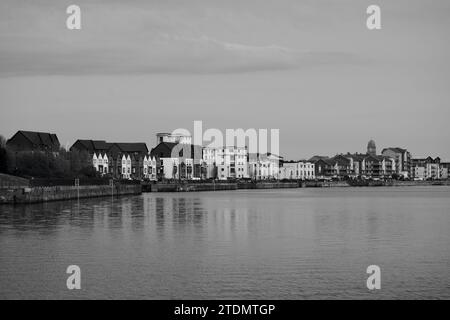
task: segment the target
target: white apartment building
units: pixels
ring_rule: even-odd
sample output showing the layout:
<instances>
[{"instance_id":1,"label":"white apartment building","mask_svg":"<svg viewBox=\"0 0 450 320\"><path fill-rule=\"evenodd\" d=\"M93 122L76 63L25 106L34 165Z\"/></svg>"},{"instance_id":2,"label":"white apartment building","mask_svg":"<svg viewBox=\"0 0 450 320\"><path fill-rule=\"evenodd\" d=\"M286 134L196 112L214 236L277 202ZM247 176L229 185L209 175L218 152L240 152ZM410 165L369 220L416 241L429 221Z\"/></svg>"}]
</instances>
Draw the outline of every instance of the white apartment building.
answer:
<instances>
[{"instance_id":1,"label":"white apartment building","mask_svg":"<svg viewBox=\"0 0 450 320\"><path fill-rule=\"evenodd\" d=\"M276 155L268 153L269 154L253 154L249 156L249 176L254 180L262 180L279 179L279 168L282 158Z\"/></svg>"},{"instance_id":2,"label":"white apartment building","mask_svg":"<svg viewBox=\"0 0 450 320\"><path fill-rule=\"evenodd\" d=\"M280 172L279 177L280 180L286 179L295 180L310 180L315 179L315 167L314 163L307 161L294 161L292 162L284 162L282 167L280 167L279 172Z\"/></svg>"},{"instance_id":3,"label":"white apartment building","mask_svg":"<svg viewBox=\"0 0 450 320\"><path fill-rule=\"evenodd\" d=\"M203 148L203 158L206 168L206 179L213 179L226 180L229 179L240 179L249 177L248 170L248 152L246 147L225 147L223 148Z\"/></svg>"}]
</instances>

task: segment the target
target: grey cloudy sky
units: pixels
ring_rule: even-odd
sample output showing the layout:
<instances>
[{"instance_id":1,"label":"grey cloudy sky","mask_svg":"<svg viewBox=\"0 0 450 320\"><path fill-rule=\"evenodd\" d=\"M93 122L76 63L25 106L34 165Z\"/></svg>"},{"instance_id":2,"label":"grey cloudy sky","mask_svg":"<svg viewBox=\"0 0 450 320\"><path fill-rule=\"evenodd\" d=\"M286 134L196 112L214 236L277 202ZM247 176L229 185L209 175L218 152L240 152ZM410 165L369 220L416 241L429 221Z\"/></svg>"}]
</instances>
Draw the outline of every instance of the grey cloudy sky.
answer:
<instances>
[{"instance_id":1,"label":"grey cloudy sky","mask_svg":"<svg viewBox=\"0 0 450 320\"><path fill-rule=\"evenodd\" d=\"M449 91L449 58L450 1L400 0L396 1L334 0L162 0L158 1L78 0L1 0L0 5L0 134L9 137L18 129L56 132L64 145L78 138L106 139L113 141L144 141L154 146L156 132L192 127L194 120L203 120L205 128L280 128L281 154L292 159L307 158L315 154L363 151L369 139L374 138L379 148L390 146L406 147L416 156L439 155L450 162ZM82 31L70 31L65 28L66 7L75 3L82 8ZM382 9L382 31L368 31L365 25L366 7L377 3Z\"/></svg>"}]
</instances>

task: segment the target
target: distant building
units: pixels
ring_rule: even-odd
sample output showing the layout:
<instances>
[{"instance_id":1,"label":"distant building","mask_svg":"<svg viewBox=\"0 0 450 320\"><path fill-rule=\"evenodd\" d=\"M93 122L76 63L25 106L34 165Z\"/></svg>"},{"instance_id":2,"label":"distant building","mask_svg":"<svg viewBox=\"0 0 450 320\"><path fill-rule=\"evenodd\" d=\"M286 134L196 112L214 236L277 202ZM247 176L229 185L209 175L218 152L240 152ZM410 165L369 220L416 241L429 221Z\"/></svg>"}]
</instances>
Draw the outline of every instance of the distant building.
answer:
<instances>
[{"instance_id":1,"label":"distant building","mask_svg":"<svg viewBox=\"0 0 450 320\"><path fill-rule=\"evenodd\" d=\"M248 151L246 147L240 147L228 146L230 147L216 148L203 148L203 158L206 168L206 179L217 179L221 180L249 178L248 156Z\"/></svg>"},{"instance_id":2,"label":"distant building","mask_svg":"<svg viewBox=\"0 0 450 320\"><path fill-rule=\"evenodd\" d=\"M156 145L163 142L174 143L188 144L192 144L192 138L190 135L186 135L169 133L157 133L156 138L157 136L157 141Z\"/></svg>"},{"instance_id":3,"label":"distant building","mask_svg":"<svg viewBox=\"0 0 450 320\"><path fill-rule=\"evenodd\" d=\"M369 155L363 159L361 170L362 175L372 178L391 178L393 173L395 172L395 160L391 158L386 156Z\"/></svg>"},{"instance_id":4,"label":"distant building","mask_svg":"<svg viewBox=\"0 0 450 320\"><path fill-rule=\"evenodd\" d=\"M259 154L261 153L249 154L248 170L248 174L251 179L256 180L268 180L279 179L280 171L280 166L283 160L283 158L277 155L271 153Z\"/></svg>"},{"instance_id":5,"label":"distant building","mask_svg":"<svg viewBox=\"0 0 450 320\"><path fill-rule=\"evenodd\" d=\"M116 178L141 180L145 178L144 171L144 158L148 156L149 152L146 143L112 143L108 151L109 163L109 172Z\"/></svg>"},{"instance_id":6,"label":"distant building","mask_svg":"<svg viewBox=\"0 0 450 320\"><path fill-rule=\"evenodd\" d=\"M450 163L448 162L444 162L446 163L441 162L440 171L441 179L449 179L450 167Z\"/></svg>"},{"instance_id":7,"label":"distant building","mask_svg":"<svg viewBox=\"0 0 450 320\"><path fill-rule=\"evenodd\" d=\"M314 164L315 177L318 178L327 178L335 176L334 165L332 162L329 157L323 156L315 156L311 158L308 161Z\"/></svg>"},{"instance_id":8,"label":"distant building","mask_svg":"<svg viewBox=\"0 0 450 320\"><path fill-rule=\"evenodd\" d=\"M71 146L70 151L87 152L91 155L96 154L103 154L107 153L112 144L102 140L78 140Z\"/></svg>"},{"instance_id":9,"label":"distant building","mask_svg":"<svg viewBox=\"0 0 450 320\"><path fill-rule=\"evenodd\" d=\"M92 160L93 166L96 170L98 172L101 174L108 174L109 170L109 159L106 153L103 154L99 153L94 153L92 157Z\"/></svg>"},{"instance_id":10,"label":"distant building","mask_svg":"<svg viewBox=\"0 0 450 320\"><path fill-rule=\"evenodd\" d=\"M151 150L150 155L152 159L155 159L157 175L158 180L165 179L188 180L200 180L203 176L203 171L202 167L203 161L203 154L202 147L189 144L165 142L160 142L155 148Z\"/></svg>"},{"instance_id":11,"label":"distant building","mask_svg":"<svg viewBox=\"0 0 450 320\"><path fill-rule=\"evenodd\" d=\"M411 177L416 180L425 180L429 179L434 180L441 179L443 174L446 172L442 170L441 166L440 157L436 157L434 160L431 156L426 158L416 158L411 160Z\"/></svg>"},{"instance_id":12,"label":"distant building","mask_svg":"<svg viewBox=\"0 0 450 320\"><path fill-rule=\"evenodd\" d=\"M411 154L406 149L395 147L389 147L391 148L386 148L382 150L382 155L391 158L395 160L395 173L408 177L410 176L411 164Z\"/></svg>"},{"instance_id":13,"label":"distant building","mask_svg":"<svg viewBox=\"0 0 450 320\"><path fill-rule=\"evenodd\" d=\"M279 179L281 180L285 179L296 180L311 180L315 179L315 164L309 161L303 160L298 161L291 161L283 162L279 169L280 171Z\"/></svg>"},{"instance_id":14,"label":"distant building","mask_svg":"<svg viewBox=\"0 0 450 320\"><path fill-rule=\"evenodd\" d=\"M367 148L367 154L370 155L375 156L377 155L376 150L376 145L374 140L370 140L368 143Z\"/></svg>"},{"instance_id":15,"label":"distant building","mask_svg":"<svg viewBox=\"0 0 450 320\"><path fill-rule=\"evenodd\" d=\"M148 164L149 152L146 143L111 143L101 140L78 140L71 146L70 151L87 152L92 160L92 165L101 175L110 174L113 178L120 179L135 179L139 180L148 178ZM148 163L145 169L144 161Z\"/></svg>"},{"instance_id":16,"label":"distant building","mask_svg":"<svg viewBox=\"0 0 450 320\"><path fill-rule=\"evenodd\" d=\"M6 146L12 150L17 152L24 151L36 151L51 152L56 153L60 151L60 143L56 134L46 133L41 132L23 131L19 131L14 135L6 142Z\"/></svg>"}]
</instances>

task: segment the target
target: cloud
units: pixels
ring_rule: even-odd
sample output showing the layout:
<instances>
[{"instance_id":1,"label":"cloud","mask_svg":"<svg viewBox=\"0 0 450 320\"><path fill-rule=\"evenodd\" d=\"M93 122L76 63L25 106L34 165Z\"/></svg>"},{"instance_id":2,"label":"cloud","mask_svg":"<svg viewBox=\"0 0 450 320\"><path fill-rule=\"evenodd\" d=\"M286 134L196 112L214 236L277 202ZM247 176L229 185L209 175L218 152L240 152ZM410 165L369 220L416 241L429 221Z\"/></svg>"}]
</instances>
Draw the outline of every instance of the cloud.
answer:
<instances>
[{"instance_id":1,"label":"cloud","mask_svg":"<svg viewBox=\"0 0 450 320\"><path fill-rule=\"evenodd\" d=\"M341 63L354 59L347 53L300 51L297 37L293 40L285 35L296 34L295 20L288 11L280 10L274 1L270 7L258 6L251 1L241 5L238 1L232 6L222 5L219 1L196 2L189 6L179 2L165 3L136 1L126 5L122 2L85 2L81 0L83 27L82 31L69 31L65 29L65 3L56 6L47 1L42 1L37 5L31 2L18 4L14 1L5 0L0 6L0 76L57 74L58 75L103 74L192 73L234 73L292 69L319 63ZM273 14L268 22L268 12Z\"/></svg>"}]
</instances>

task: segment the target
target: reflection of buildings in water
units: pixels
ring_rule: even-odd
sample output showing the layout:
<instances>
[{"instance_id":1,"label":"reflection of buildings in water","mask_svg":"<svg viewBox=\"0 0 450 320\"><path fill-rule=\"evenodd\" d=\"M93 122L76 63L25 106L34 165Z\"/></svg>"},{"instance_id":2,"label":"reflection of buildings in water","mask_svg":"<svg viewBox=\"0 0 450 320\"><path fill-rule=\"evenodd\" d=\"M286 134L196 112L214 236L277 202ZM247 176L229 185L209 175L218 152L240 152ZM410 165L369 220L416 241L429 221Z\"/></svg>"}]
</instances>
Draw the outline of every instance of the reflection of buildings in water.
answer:
<instances>
[{"instance_id":1,"label":"reflection of buildings in water","mask_svg":"<svg viewBox=\"0 0 450 320\"><path fill-rule=\"evenodd\" d=\"M213 211L212 219L213 223L212 225L214 229L213 232L218 234L222 234L226 240L238 239L239 238L247 237L253 228L252 227L252 210L250 210L246 207L242 207L234 209L226 208L217 209ZM253 224L256 224L257 215L254 217Z\"/></svg>"}]
</instances>

